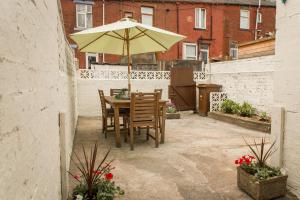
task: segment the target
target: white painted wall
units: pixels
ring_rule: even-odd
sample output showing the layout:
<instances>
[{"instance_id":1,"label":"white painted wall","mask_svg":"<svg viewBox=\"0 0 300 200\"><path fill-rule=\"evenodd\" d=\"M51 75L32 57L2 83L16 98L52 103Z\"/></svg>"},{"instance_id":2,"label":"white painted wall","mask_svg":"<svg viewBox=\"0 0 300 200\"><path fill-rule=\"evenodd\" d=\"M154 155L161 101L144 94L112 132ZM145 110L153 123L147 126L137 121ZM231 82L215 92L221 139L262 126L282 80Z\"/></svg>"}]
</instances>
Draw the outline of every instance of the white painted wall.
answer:
<instances>
[{"instance_id":1,"label":"white painted wall","mask_svg":"<svg viewBox=\"0 0 300 200\"><path fill-rule=\"evenodd\" d=\"M240 103L246 101L252 104L259 111L265 111L270 113L273 100L273 74L274 68L278 65L276 61L275 56L264 56L260 57L230 61L211 63L209 71L210 75L209 83L219 84L223 86L223 91L227 93L229 98L236 101Z\"/></svg>"},{"instance_id":2,"label":"white painted wall","mask_svg":"<svg viewBox=\"0 0 300 200\"><path fill-rule=\"evenodd\" d=\"M291 190L300 197L300 174L299 170L300 162L300 64L299 48L300 46L300 1L296 0L287 0L285 5L279 1L277 3L277 20L276 24L277 28L276 39L276 58L279 63L276 68L274 74L274 93L275 107L283 107L285 111L285 123L283 141L281 141L283 145L283 166L287 171L289 176L288 181ZM282 118L277 114L281 112L274 112L272 116L273 119ZM276 136L278 130L273 130L271 135Z\"/></svg>"},{"instance_id":3,"label":"white painted wall","mask_svg":"<svg viewBox=\"0 0 300 200\"><path fill-rule=\"evenodd\" d=\"M0 124L0 199L13 200L57 200L61 198L60 191L60 157L58 116L59 112L66 112L66 152L70 155L76 120L76 90L73 60L63 34L58 8L57 1L33 0L23 2L16 0L0 1L1 14L0 19Z\"/></svg>"},{"instance_id":4,"label":"white painted wall","mask_svg":"<svg viewBox=\"0 0 300 200\"><path fill-rule=\"evenodd\" d=\"M98 88L104 91L105 95L110 95L110 88L127 88L127 84L128 84L127 80L90 80L78 79L78 111L80 116L100 116L101 112L100 101L98 93ZM163 93L162 98L167 100L168 96L168 90L169 80L131 80L132 87L132 91L153 92L157 88L163 89Z\"/></svg>"}]
</instances>

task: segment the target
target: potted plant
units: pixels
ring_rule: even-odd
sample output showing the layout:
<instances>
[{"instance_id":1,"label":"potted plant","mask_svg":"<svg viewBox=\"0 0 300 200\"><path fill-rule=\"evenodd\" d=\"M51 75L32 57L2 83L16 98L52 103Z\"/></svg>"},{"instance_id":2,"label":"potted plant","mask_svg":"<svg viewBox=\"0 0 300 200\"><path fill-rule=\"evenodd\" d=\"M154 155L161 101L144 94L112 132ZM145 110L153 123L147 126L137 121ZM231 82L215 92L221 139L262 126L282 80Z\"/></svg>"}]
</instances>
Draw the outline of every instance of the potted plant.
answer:
<instances>
[{"instance_id":1,"label":"potted plant","mask_svg":"<svg viewBox=\"0 0 300 200\"><path fill-rule=\"evenodd\" d=\"M180 114L181 113L177 112L175 104L170 101L166 104L166 118L169 119L180 119Z\"/></svg>"},{"instance_id":2,"label":"potted plant","mask_svg":"<svg viewBox=\"0 0 300 200\"><path fill-rule=\"evenodd\" d=\"M269 148L266 149L266 141L263 137L260 144L257 144L255 140L254 141L255 149L245 140L246 144L250 149L253 155L249 155L243 156L237 160L235 160L235 164L238 165L237 170L237 183L238 187L252 197L257 200L267 200L272 199L283 196L286 194L287 175L283 174L280 168L273 167L267 164L268 159L276 150L274 148L276 141L271 144Z\"/></svg>"},{"instance_id":3,"label":"potted plant","mask_svg":"<svg viewBox=\"0 0 300 200\"><path fill-rule=\"evenodd\" d=\"M78 184L74 189L72 195L72 200L113 200L116 196L124 195L124 191L118 186L116 186L113 180L113 174L110 172L115 168L111 166L112 161L106 162L105 161L109 155L110 149L106 154L99 164L96 165L97 151L97 142L94 147L91 151L90 157L87 156L86 152L84 147L82 145L83 151L84 159L80 160L78 155L75 153L76 162L71 158L73 163L80 172L77 176L70 172L69 173L74 179Z\"/></svg>"}]
</instances>

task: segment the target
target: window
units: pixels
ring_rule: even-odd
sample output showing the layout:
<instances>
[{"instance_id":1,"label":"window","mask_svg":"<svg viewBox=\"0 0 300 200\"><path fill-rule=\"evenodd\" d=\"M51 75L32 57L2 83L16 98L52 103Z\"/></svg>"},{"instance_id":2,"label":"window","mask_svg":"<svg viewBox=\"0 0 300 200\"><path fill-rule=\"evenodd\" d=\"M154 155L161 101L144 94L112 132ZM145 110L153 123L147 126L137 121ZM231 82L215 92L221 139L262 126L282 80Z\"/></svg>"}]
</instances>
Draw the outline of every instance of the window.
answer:
<instances>
[{"instance_id":1,"label":"window","mask_svg":"<svg viewBox=\"0 0 300 200\"><path fill-rule=\"evenodd\" d=\"M196 8L195 11L195 28L206 29L206 10L202 8Z\"/></svg>"},{"instance_id":2,"label":"window","mask_svg":"<svg viewBox=\"0 0 300 200\"><path fill-rule=\"evenodd\" d=\"M76 4L76 24L77 28L85 29L86 28L91 28L92 26L92 5L78 4Z\"/></svg>"},{"instance_id":3,"label":"window","mask_svg":"<svg viewBox=\"0 0 300 200\"><path fill-rule=\"evenodd\" d=\"M257 13L257 23L262 23L262 14L261 13Z\"/></svg>"},{"instance_id":4,"label":"window","mask_svg":"<svg viewBox=\"0 0 300 200\"><path fill-rule=\"evenodd\" d=\"M141 20L142 24L147 24L145 25L153 26L153 15L154 11L153 8L147 7L141 7Z\"/></svg>"},{"instance_id":5,"label":"window","mask_svg":"<svg viewBox=\"0 0 300 200\"><path fill-rule=\"evenodd\" d=\"M131 12L124 12L124 17L127 18L133 18L133 13Z\"/></svg>"},{"instance_id":6,"label":"window","mask_svg":"<svg viewBox=\"0 0 300 200\"><path fill-rule=\"evenodd\" d=\"M238 47L236 43L231 43L230 46L230 52L229 53L231 58L234 59L238 59Z\"/></svg>"},{"instance_id":7,"label":"window","mask_svg":"<svg viewBox=\"0 0 300 200\"><path fill-rule=\"evenodd\" d=\"M95 63L99 62L98 59L98 54L96 53L86 53L86 67L87 69L91 69L91 65Z\"/></svg>"},{"instance_id":8,"label":"window","mask_svg":"<svg viewBox=\"0 0 300 200\"><path fill-rule=\"evenodd\" d=\"M202 61L206 64L208 63L209 59L209 45L205 44L201 44L200 47L200 54L199 56L201 61Z\"/></svg>"},{"instance_id":9,"label":"window","mask_svg":"<svg viewBox=\"0 0 300 200\"><path fill-rule=\"evenodd\" d=\"M240 28L243 29L249 29L249 23L250 25L249 19L250 21L249 14L250 16L249 10L241 10L240 13Z\"/></svg>"},{"instance_id":10,"label":"window","mask_svg":"<svg viewBox=\"0 0 300 200\"><path fill-rule=\"evenodd\" d=\"M197 45L193 43L184 43L183 46L183 59L186 60L197 60Z\"/></svg>"}]
</instances>

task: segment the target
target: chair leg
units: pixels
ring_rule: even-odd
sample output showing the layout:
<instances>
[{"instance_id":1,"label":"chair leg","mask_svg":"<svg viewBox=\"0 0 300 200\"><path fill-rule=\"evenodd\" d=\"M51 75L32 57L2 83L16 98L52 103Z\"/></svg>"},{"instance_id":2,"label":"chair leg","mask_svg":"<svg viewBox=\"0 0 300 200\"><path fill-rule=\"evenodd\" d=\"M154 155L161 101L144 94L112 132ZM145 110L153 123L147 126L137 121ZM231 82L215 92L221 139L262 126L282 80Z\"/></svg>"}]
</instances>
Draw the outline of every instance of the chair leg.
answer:
<instances>
[{"instance_id":1,"label":"chair leg","mask_svg":"<svg viewBox=\"0 0 300 200\"><path fill-rule=\"evenodd\" d=\"M102 132L104 135L105 131L105 127L104 124L105 126L104 121L104 117L102 117Z\"/></svg>"},{"instance_id":2,"label":"chair leg","mask_svg":"<svg viewBox=\"0 0 300 200\"><path fill-rule=\"evenodd\" d=\"M130 144L131 150L135 150L134 149L133 141L134 143L133 139L134 141L134 135L133 128L134 127L130 126Z\"/></svg>"},{"instance_id":3,"label":"chair leg","mask_svg":"<svg viewBox=\"0 0 300 200\"><path fill-rule=\"evenodd\" d=\"M149 140L149 126L147 126L147 128L146 139Z\"/></svg>"},{"instance_id":4,"label":"chair leg","mask_svg":"<svg viewBox=\"0 0 300 200\"><path fill-rule=\"evenodd\" d=\"M162 121L161 123L162 117L159 116L158 118L160 119L158 120L159 124L160 134L162 131L162 125L161 127Z\"/></svg>"},{"instance_id":5,"label":"chair leg","mask_svg":"<svg viewBox=\"0 0 300 200\"><path fill-rule=\"evenodd\" d=\"M123 121L124 125L125 134L124 137L124 142L126 142L127 144L128 134L128 126L127 128L128 123L126 118L124 117L123 116L124 123Z\"/></svg>"},{"instance_id":6,"label":"chair leg","mask_svg":"<svg viewBox=\"0 0 300 200\"><path fill-rule=\"evenodd\" d=\"M159 146L159 137L158 132L158 128L156 125L155 130L155 147L158 148Z\"/></svg>"},{"instance_id":7,"label":"chair leg","mask_svg":"<svg viewBox=\"0 0 300 200\"><path fill-rule=\"evenodd\" d=\"M105 130L104 135L105 133L105 138L107 138L107 119L106 117L104 121L105 125Z\"/></svg>"}]
</instances>

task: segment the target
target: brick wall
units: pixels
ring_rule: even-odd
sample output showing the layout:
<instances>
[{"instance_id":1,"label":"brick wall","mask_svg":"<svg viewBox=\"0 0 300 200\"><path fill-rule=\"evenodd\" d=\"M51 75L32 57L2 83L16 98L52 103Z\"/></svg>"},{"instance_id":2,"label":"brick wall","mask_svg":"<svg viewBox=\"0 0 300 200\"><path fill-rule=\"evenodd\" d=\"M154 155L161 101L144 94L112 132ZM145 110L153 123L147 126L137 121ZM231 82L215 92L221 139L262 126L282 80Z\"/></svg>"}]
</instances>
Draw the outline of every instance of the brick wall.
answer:
<instances>
[{"instance_id":1,"label":"brick wall","mask_svg":"<svg viewBox=\"0 0 300 200\"><path fill-rule=\"evenodd\" d=\"M184 42L191 42L196 44L200 41L210 44L210 58L215 58L222 59L228 56L229 41L244 42L254 40L254 33L256 14L256 6L245 7L250 10L250 30L240 30L240 5L230 5L199 3L172 3L164 2L162 3L134 1L120 1L112 0L105 3L105 24L114 22L124 17L124 12L133 12L133 18L140 22L141 16L141 6L154 7L154 26L187 36ZM62 3L66 29L68 35L76 31L74 29L76 20L75 11L75 5L73 0L61 0ZM263 31L260 33L263 35L267 32L273 32L275 29L275 8L262 6L261 11L263 18L263 22L258 28ZM169 60L182 59L182 42L180 42L164 53L157 53L158 60ZM207 28L204 30L194 28L195 24L195 8L205 8L207 12ZM95 1L93 8L94 15L93 18L93 25L98 26L102 25L102 1ZM119 56L105 55L105 61L111 63L117 63L121 60ZM79 66L85 69L85 54L77 52L75 56L79 58ZM100 53L99 60L102 60Z\"/></svg>"},{"instance_id":2,"label":"brick wall","mask_svg":"<svg viewBox=\"0 0 300 200\"><path fill-rule=\"evenodd\" d=\"M0 17L0 40L1 44L0 53L0 154L1 161L0 168L0 198L8 200L55 200L61 198L60 162L60 148L58 118L59 111L66 113L66 134L66 154L70 156L76 121L76 86L74 82L74 62L72 54L65 40L59 14L57 1L33 0L22 3L18 0L0 1L2 13Z\"/></svg>"},{"instance_id":3,"label":"brick wall","mask_svg":"<svg viewBox=\"0 0 300 200\"><path fill-rule=\"evenodd\" d=\"M283 166L287 171L289 176L288 181L289 188L300 197L300 175L299 171L300 161L300 122L300 78L299 80L300 69L299 65L300 59L298 51L300 44L299 31L300 33L300 1L288 0L285 5L279 0L277 4L277 20L276 27L277 25L276 54L276 58L279 62L279 64L275 70L274 77L274 94L275 106L285 108L284 117L284 123L282 147L283 153ZM274 113L273 118L281 118ZM276 132L275 130L272 132L273 136Z\"/></svg>"},{"instance_id":4,"label":"brick wall","mask_svg":"<svg viewBox=\"0 0 300 200\"><path fill-rule=\"evenodd\" d=\"M223 91L228 93L228 97L240 103L246 101L252 104L256 108L260 111L265 111L270 113L273 100L273 73L274 69L277 65L277 63L274 56L266 56L254 58L237 60L233 61L228 61L215 63L211 63L209 72L211 73L210 82L215 84L219 84L223 86Z\"/></svg>"}]
</instances>

